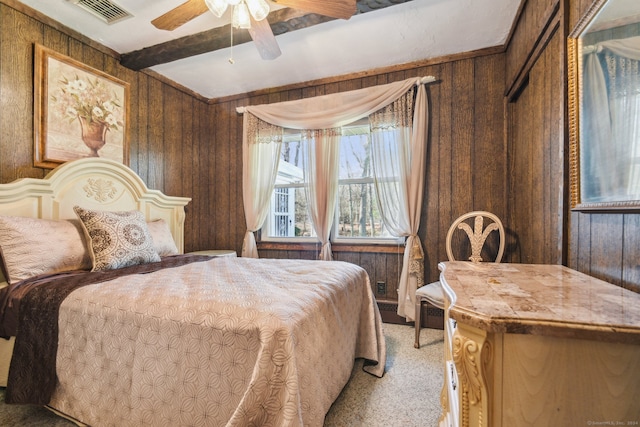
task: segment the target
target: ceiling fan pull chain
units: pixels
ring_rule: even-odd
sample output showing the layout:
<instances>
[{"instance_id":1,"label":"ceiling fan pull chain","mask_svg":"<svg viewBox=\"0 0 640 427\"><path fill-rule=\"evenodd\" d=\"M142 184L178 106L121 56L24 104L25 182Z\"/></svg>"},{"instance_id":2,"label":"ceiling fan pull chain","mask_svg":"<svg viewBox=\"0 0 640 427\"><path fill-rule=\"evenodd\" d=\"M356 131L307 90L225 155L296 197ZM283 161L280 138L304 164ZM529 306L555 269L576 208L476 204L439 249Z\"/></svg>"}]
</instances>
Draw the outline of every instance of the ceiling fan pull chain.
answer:
<instances>
[{"instance_id":1,"label":"ceiling fan pull chain","mask_svg":"<svg viewBox=\"0 0 640 427\"><path fill-rule=\"evenodd\" d=\"M228 60L230 64L234 64L233 53L233 25L230 25L230 56Z\"/></svg>"}]
</instances>

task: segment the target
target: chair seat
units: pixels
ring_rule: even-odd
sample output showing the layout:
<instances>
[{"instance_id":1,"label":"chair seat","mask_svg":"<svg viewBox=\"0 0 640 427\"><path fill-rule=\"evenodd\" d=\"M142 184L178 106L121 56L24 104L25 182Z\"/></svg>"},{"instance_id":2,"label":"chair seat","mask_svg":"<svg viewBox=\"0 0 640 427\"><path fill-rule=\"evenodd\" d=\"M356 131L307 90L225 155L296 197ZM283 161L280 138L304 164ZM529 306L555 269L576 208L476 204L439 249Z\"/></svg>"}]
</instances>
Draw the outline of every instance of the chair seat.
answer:
<instances>
[{"instance_id":1,"label":"chair seat","mask_svg":"<svg viewBox=\"0 0 640 427\"><path fill-rule=\"evenodd\" d=\"M444 310L444 296L442 286L440 280L421 287L416 290L416 298L426 301L436 307Z\"/></svg>"}]
</instances>

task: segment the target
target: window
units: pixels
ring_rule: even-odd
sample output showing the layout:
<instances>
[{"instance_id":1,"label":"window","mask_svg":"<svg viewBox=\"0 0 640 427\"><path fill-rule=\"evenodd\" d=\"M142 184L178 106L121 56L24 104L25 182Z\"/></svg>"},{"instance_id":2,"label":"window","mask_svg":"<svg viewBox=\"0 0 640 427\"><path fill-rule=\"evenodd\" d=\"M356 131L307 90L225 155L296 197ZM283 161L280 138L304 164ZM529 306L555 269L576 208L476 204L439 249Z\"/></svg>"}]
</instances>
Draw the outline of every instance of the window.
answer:
<instances>
[{"instance_id":1,"label":"window","mask_svg":"<svg viewBox=\"0 0 640 427\"><path fill-rule=\"evenodd\" d=\"M369 124L343 128L343 135L340 142L340 171L338 188L337 217L334 223L334 231L333 236L335 241L346 239L386 239L393 238L385 228L379 211L371 163L371 147L369 135Z\"/></svg>"},{"instance_id":2,"label":"window","mask_svg":"<svg viewBox=\"0 0 640 427\"><path fill-rule=\"evenodd\" d=\"M343 127L340 143L340 162L336 209L336 215L331 240L346 242L396 242L397 238L391 236L384 226L379 210L372 170L368 121L354 125ZM271 202L270 211L262 233L262 240L275 241L316 241L315 234L308 212L308 205L304 182L304 160L306 155L306 148L299 133L291 133L284 137L278 169L278 174Z\"/></svg>"},{"instance_id":3,"label":"window","mask_svg":"<svg viewBox=\"0 0 640 427\"><path fill-rule=\"evenodd\" d=\"M278 168L278 172L272 197L269 214L264 228L268 232L262 234L262 240L287 240L292 237L296 240L314 240L315 235L308 211L308 204L304 186L304 157L306 153L299 134L286 135L283 143Z\"/></svg>"}]
</instances>

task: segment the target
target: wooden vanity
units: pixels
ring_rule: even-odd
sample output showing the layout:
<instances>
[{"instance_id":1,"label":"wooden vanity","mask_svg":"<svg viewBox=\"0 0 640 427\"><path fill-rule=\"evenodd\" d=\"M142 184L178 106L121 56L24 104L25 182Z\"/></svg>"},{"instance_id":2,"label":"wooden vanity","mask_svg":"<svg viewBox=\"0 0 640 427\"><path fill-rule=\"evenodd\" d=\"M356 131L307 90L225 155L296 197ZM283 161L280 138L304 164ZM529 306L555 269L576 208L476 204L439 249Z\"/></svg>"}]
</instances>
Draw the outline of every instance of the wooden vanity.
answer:
<instances>
[{"instance_id":1,"label":"wooden vanity","mask_svg":"<svg viewBox=\"0 0 640 427\"><path fill-rule=\"evenodd\" d=\"M439 426L487 426L492 427L537 426L640 426L640 294L619 287L559 265L541 265L456 262L444 262L439 265L445 295L445 380L441 395L442 413Z\"/></svg>"}]
</instances>

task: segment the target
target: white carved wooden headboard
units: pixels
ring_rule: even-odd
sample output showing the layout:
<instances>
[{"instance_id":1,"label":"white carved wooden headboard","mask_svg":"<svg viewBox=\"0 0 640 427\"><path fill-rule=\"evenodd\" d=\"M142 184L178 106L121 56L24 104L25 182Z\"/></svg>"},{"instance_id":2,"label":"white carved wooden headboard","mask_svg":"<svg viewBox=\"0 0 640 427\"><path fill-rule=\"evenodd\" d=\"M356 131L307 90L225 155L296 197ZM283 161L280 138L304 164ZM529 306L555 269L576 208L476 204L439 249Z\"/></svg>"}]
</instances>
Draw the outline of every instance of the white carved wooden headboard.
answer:
<instances>
[{"instance_id":1,"label":"white carved wooden headboard","mask_svg":"<svg viewBox=\"0 0 640 427\"><path fill-rule=\"evenodd\" d=\"M180 253L184 252L184 228L185 212L184 208L191 199L183 197L168 196L157 190L148 189L144 182L133 170L122 164L112 160L100 158L85 158L64 163L53 170L44 179L24 178L5 184L0 184L0 215L6 215L48 219L70 219L77 218L72 208L77 205L87 208L113 211L136 210L143 212L147 220L164 219L167 223Z\"/></svg>"}]
</instances>

